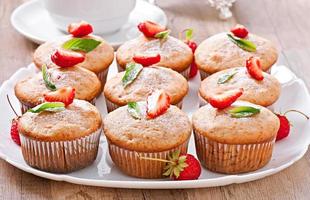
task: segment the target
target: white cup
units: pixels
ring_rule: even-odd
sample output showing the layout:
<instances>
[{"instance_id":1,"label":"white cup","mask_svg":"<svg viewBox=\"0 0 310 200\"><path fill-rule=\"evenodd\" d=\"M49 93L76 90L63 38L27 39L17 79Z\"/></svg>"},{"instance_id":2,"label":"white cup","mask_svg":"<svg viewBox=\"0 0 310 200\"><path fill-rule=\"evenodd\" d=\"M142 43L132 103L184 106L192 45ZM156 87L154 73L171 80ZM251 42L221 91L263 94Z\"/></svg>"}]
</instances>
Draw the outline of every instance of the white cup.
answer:
<instances>
[{"instance_id":1,"label":"white cup","mask_svg":"<svg viewBox=\"0 0 310 200\"><path fill-rule=\"evenodd\" d=\"M130 13L134 8L137 0L43 0L43 4L46 9L49 13L52 19L58 28L63 31L67 31L67 27L70 23L77 22L83 20L88 22L93 25L94 29L94 33L99 34L106 33L110 33L116 31L122 27L127 21Z\"/></svg>"}]
</instances>

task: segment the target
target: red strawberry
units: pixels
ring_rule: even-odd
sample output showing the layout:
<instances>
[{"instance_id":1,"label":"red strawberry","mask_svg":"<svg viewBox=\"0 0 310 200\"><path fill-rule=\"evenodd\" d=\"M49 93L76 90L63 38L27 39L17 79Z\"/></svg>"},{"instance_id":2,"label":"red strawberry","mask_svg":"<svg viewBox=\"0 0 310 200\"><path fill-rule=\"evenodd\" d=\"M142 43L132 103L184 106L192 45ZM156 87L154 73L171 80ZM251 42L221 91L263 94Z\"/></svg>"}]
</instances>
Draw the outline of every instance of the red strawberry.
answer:
<instances>
[{"instance_id":1,"label":"red strawberry","mask_svg":"<svg viewBox=\"0 0 310 200\"><path fill-rule=\"evenodd\" d=\"M18 118L13 118L15 119L12 119L11 129L10 131L11 137L14 142L20 146L21 145L20 138L18 130Z\"/></svg>"},{"instance_id":2,"label":"red strawberry","mask_svg":"<svg viewBox=\"0 0 310 200\"><path fill-rule=\"evenodd\" d=\"M184 42L189 46L187 47L190 47L192 51L192 53L195 53L195 51L197 47L197 46L196 42L195 42L191 40L193 35L192 36L193 30L191 29L186 29L185 32L186 38ZM189 78L191 78L195 77L198 71L197 65L196 64L194 59L192 63L191 62L190 71Z\"/></svg>"},{"instance_id":3,"label":"red strawberry","mask_svg":"<svg viewBox=\"0 0 310 200\"><path fill-rule=\"evenodd\" d=\"M246 38L248 34L248 31L245 26L238 24L236 26L231 29L231 32L237 37L242 38Z\"/></svg>"},{"instance_id":4,"label":"red strawberry","mask_svg":"<svg viewBox=\"0 0 310 200\"><path fill-rule=\"evenodd\" d=\"M60 89L59 89L56 91L50 92L46 94L44 94L44 97L45 101L50 102L63 102L65 105L66 106L70 105L73 101L75 96L75 89L71 87L65 87Z\"/></svg>"},{"instance_id":5,"label":"red strawberry","mask_svg":"<svg viewBox=\"0 0 310 200\"><path fill-rule=\"evenodd\" d=\"M143 55L135 54L133 58L133 59L135 62L140 64L144 66L144 67L152 65L157 63L160 62L161 56L160 58L160 54L147 55Z\"/></svg>"},{"instance_id":6,"label":"red strawberry","mask_svg":"<svg viewBox=\"0 0 310 200\"><path fill-rule=\"evenodd\" d=\"M161 90L158 90L154 92L147 98L147 114L148 118L154 118L166 112L170 106L170 98L168 94Z\"/></svg>"},{"instance_id":7,"label":"red strawberry","mask_svg":"<svg viewBox=\"0 0 310 200\"><path fill-rule=\"evenodd\" d=\"M153 37L158 33L166 30L166 28L165 27L150 21L143 21L145 22L141 22L138 26L138 29L143 33L145 37Z\"/></svg>"},{"instance_id":8,"label":"red strawberry","mask_svg":"<svg viewBox=\"0 0 310 200\"><path fill-rule=\"evenodd\" d=\"M194 54L195 52L195 51L197 47L197 46L196 42L189 40L185 41L185 42L191 49Z\"/></svg>"},{"instance_id":9,"label":"red strawberry","mask_svg":"<svg viewBox=\"0 0 310 200\"><path fill-rule=\"evenodd\" d=\"M191 64L190 69L189 78L192 78L196 76L198 71L197 65L196 64L194 60Z\"/></svg>"},{"instance_id":10,"label":"red strawberry","mask_svg":"<svg viewBox=\"0 0 310 200\"><path fill-rule=\"evenodd\" d=\"M84 61L85 59L85 55L81 53L77 52L69 51L58 49L55 53L51 55L51 58L52 62L61 67L71 67L75 65Z\"/></svg>"},{"instance_id":11,"label":"red strawberry","mask_svg":"<svg viewBox=\"0 0 310 200\"><path fill-rule=\"evenodd\" d=\"M228 91L223 93L209 98L208 101L212 106L219 109L223 109L228 107L238 99L243 93L243 89L241 87L240 89L236 89Z\"/></svg>"},{"instance_id":12,"label":"red strawberry","mask_svg":"<svg viewBox=\"0 0 310 200\"><path fill-rule=\"evenodd\" d=\"M250 58L246 60L246 66L247 70L251 77L253 77L255 79L260 81L264 79L263 72L261 68L260 62L259 58L251 56Z\"/></svg>"},{"instance_id":13,"label":"red strawberry","mask_svg":"<svg viewBox=\"0 0 310 200\"><path fill-rule=\"evenodd\" d=\"M78 23L71 23L68 27L68 33L72 34L75 37L82 37L87 35L93 32L93 27L88 23L84 21L82 21Z\"/></svg>"},{"instance_id":14,"label":"red strawberry","mask_svg":"<svg viewBox=\"0 0 310 200\"><path fill-rule=\"evenodd\" d=\"M283 115L279 114L276 114L280 121L280 125L279 129L277 133L276 140L277 141L281 140L289 135L290 131L290 123L286 116L285 115L289 112L296 112L301 114L306 117L306 118L308 121L309 117L303 113L299 111L295 110L288 110L290 111L286 111Z\"/></svg>"}]
</instances>

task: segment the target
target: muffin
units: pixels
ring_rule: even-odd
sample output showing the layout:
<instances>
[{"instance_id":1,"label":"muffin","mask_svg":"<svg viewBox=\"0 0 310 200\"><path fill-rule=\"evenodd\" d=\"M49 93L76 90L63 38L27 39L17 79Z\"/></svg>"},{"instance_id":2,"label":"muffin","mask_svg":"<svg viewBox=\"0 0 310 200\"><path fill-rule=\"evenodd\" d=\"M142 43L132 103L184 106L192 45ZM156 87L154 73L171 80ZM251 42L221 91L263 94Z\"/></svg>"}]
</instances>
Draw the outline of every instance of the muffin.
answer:
<instances>
[{"instance_id":1,"label":"muffin","mask_svg":"<svg viewBox=\"0 0 310 200\"><path fill-rule=\"evenodd\" d=\"M126 42L118 48L116 54L116 58L118 65L119 71L124 71L126 67L126 64L132 62L134 55L138 55L159 54L160 56L160 62L156 63L160 66L172 69L182 74L186 78L188 79L190 70L190 65L193 60L193 54L191 50L184 42L173 37L169 36L164 40L155 38L147 37L140 35L140 36L132 40Z\"/></svg>"},{"instance_id":2,"label":"muffin","mask_svg":"<svg viewBox=\"0 0 310 200\"><path fill-rule=\"evenodd\" d=\"M56 88L71 87L75 88L76 91L75 98L88 101L94 104L96 98L100 93L101 88L101 84L99 80L96 75L92 72L81 67L75 66L76 67L60 68L51 68L47 70L47 71L50 76L50 80L55 84ZM18 82L15 86L15 94L21 103L21 107L22 113L26 112L29 109L43 102L44 102L44 95L50 91L46 86L41 72Z\"/></svg>"},{"instance_id":3,"label":"muffin","mask_svg":"<svg viewBox=\"0 0 310 200\"><path fill-rule=\"evenodd\" d=\"M32 167L48 172L65 173L71 172L85 167L93 163L96 158L99 144L99 140L102 130L102 122L100 114L96 107L86 101L80 100L73 100L75 101L64 109L57 112L44 111L37 113L27 112L20 117L18 124L18 128L20 136L22 153L26 163Z\"/></svg>"},{"instance_id":4,"label":"muffin","mask_svg":"<svg viewBox=\"0 0 310 200\"><path fill-rule=\"evenodd\" d=\"M191 132L191 124L186 114L179 109L178 107L171 105L165 113L153 119L149 119L146 114L142 114L140 119L135 118L131 116L128 110L128 106L121 107L109 113L104 119L104 133L106 136L108 143L109 153L116 166L123 172L131 176L143 178L162 178L164 169L166 163L152 160L147 160L140 158L143 157L167 159L170 154L178 150L182 153L186 153L189 139ZM138 102L141 111L141 113L145 113L146 102Z\"/></svg>"},{"instance_id":5,"label":"muffin","mask_svg":"<svg viewBox=\"0 0 310 200\"><path fill-rule=\"evenodd\" d=\"M209 98L218 94L220 94L226 91L236 89L243 88L243 94L239 98L239 100L243 100L266 107L271 105L276 102L279 97L281 88L279 81L273 76L267 73L263 72L264 79L260 81L256 80L250 76L245 67L240 67L236 68L232 68L228 69L212 74L202 81L199 90L199 95L202 99L202 105L206 104Z\"/></svg>"},{"instance_id":6,"label":"muffin","mask_svg":"<svg viewBox=\"0 0 310 200\"><path fill-rule=\"evenodd\" d=\"M124 87L122 83L122 79L124 76L125 72L121 72L117 74L112 78L108 80L104 88L104 94L106 99L107 109L110 112L119 107L126 105L130 102L142 101L155 90L165 90L171 98L171 104L176 105L181 109L183 97L187 94L188 90L188 85L187 81L183 76L176 72L170 69L157 66L143 68L134 81L128 86Z\"/></svg>"},{"instance_id":7,"label":"muffin","mask_svg":"<svg viewBox=\"0 0 310 200\"><path fill-rule=\"evenodd\" d=\"M249 33L246 40L253 42L256 46L256 51L251 52L245 50L241 48L233 42L231 40L226 33L220 33L208 38L201 43L197 48L195 52L195 61L200 72L202 80L209 75L225 69L236 67L244 66L247 58L254 56L260 58L263 71L269 71L272 65L277 61L278 55L277 50L275 46L272 42L268 40L253 34Z\"/></svg>"},{"instance_id":8,"label":"muffin","mask_svg":"<svg viewBox=\"0 0 310 200\"><path fill-rule=\"evenodd\" d=\"M99 36L92 35L88 35L81 38L86 39L93 39L101 42L96 48L89 52L85 54L85 58L84 62L77 64L76 66L82 67L87 69L95 73L98 77L101 82L103 87L106 81L107 74L108 72L108 68L113 61L114 57L114 51L111 45L110 45ZM67 41L75 37L68 35L57 39L57 40L46 42L38 47L35 51L33 57L33 61L38 68L41 68L44 63L50 68L58 66L51 61L51 56L58 48L62 48L62 45Z\"/></svg>"},{"instance_id":9,"label":"muffin","mask_svg":"<svg viewBox=\"0 0 310 200\"><path fill-rule=\"evenodd\" d=\"M264 107L243 101L237 101L229 107L225 109L218 109L214 108L209 104L200 108L199 110L194 113L192 119L195 141L197 155L203 166L212 171L221 173L232 174L254 171L264 166L270 161L277 132L279 128L280 124L279 120L276 115ZM250 113L254 114L252 116L246 115Z\"/></svg>"}]
</instances>

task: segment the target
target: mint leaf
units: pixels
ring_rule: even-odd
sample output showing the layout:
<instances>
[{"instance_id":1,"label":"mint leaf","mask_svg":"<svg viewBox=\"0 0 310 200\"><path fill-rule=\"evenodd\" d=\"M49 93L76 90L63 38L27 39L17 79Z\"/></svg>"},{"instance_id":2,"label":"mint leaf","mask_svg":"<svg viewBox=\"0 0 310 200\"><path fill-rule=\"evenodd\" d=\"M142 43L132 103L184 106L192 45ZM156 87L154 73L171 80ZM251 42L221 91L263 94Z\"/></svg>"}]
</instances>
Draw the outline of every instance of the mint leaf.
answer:
<instances>
[{"instance_id":1,"label":"mint leaf","mask_svg":"<svg viewBox=\"0 0 310 200\"><path fill-rule=\"evenodd\" d=\"M238 71L232 71L234 72L226 73L227 74L222 74L219 78L217 82L219 84L223 84L227 82L232 79L234 75L238 73Z\"/></svg>"},{"instance_id":2,"label":"mint leaf","mask_svg":"<svg viewBox=\"0 0 310 200\"><path fill-rule=\"evenodd\" d=\"M38 113L43 111L56 112L61 111L65 109L65 104L61 102L47 102L40 104L33 108L28 110L27 112Z\"/></svg>"},{"instance_id":3,"label":"mint leaf","mask_svg":"<svg viewBox=\"0 0 310 200\"><path fill-rule=\"evenodd\" d=\"M170 33L170 30L165 30L167 31L164 31L157 33L154 37L158 39L163 39L163 40L167 39Z\"/></svg>"},{"instance_id":4,"label":"mint leaf","mask_svg":"<svg viewBox=\"0 0 310 200\"><path fill-rule=\"evenodd\" d=\"M248 40L242 39L235 37L230 34L227 34L227 35L232 42L236 44L236 45L244 50L251 52L255 52L256 50L256 45L252 42Z\"/></svg>"},{"instance_id":5,"label":"mint leaf","mask_svg":"<svg viewBox=\"0 0 310 200\"><path fill-rule=\"evenodd\" d=\"M50 75L47 71L47 67L44 63L42 66L42 74L45 85L49 90L53 91L57 90L56 86L55 85L51 80Z\"/></svg>"},{"instance_id":6,"label":"mint leaf","mask_svg":"<svg viewBox=\"0 0 310 200\"><path fill-rule=\"evenodd\" d=\"M134 63L128 63L126 66L126 70L124 75L122 79L122 83L124 87L125 87L135 80L138 75L143 68L144 67L140 64Z\"/></svg>"},{"instance_id":7,"label":"mint leaf","mask_svg":"<svg viewBox=\"0 0 310 200\"><path fill-rule=\"evenodd\" d=\"M129 102L127 106L127 110L132 117L136 119L141 119L141 113L138 103L134 102Z\"/></svg>"},{"instance_id":8,"label":"mint leaf","mask_svg":"<svg viewBox=\"0 0 310 200\"><path fill-rule=\"evenodd\" d=\"M259 113L260 113L260 109L254 108L255 107L245 106L238 106L240 107L236 107L229 110L229 113L231 117L236 118L241 118L250 117Z\"/></svg>"},{"instance_id":9,"label":"mint leaf","mask_svg":"<svg viewBox=\"0 0 310 200\"><path fill-rule=\"evenodd\" d=\"M76 51L82 51L87 53L91 51L97 47L101 42L93 39L78 38L74 38L65 42L62 46L64 49Z\"/></svg>"},{"instance_id":10,"label":"mint leaf","mask_svg":"<svg viewBox=\"0 0 310 200\"><path fill-rule=\"evenodd\" d=\"M193 29L189 29L191 28L185 30L185 39L188 41L192 39L193 37Z\"/></svg>"}]
</instances>

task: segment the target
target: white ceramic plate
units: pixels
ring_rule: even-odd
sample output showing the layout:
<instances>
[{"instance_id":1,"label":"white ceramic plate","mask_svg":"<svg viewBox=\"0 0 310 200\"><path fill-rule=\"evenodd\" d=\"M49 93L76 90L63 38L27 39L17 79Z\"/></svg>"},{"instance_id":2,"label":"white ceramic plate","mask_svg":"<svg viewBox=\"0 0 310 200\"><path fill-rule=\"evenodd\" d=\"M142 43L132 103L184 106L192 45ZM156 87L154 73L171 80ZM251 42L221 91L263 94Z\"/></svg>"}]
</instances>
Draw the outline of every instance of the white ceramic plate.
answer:
<instances>
[{"instance_id":1,"label":"white ceramic plate","mask_svg":"<svg viewBox=\"0 0 310 200\"><path fill-rule=\"evenodd\" d=\"M278 172L288 167L301 158L307 150L310 139L310 124L301 116L294 114L289 116L291 123L295 125L292 127L290 136L282 141L276 143L272 158L268 165L261 169L254 172L235 175L228 175L213 173L205 169L203 169L199 180L185 181L172 181L168 179L159 179L151 180L135 178L127 176L120 172L113 164L107 152L107 146L105 138L102 136L98 155L96 161L90 166L84 169L68 174L59 174L49 173L37 170L30 167L26 164L22 156L20 149L10 138L9 132L11 120L14 115L7 102L6 97L8 93L15 108L19 109L19 104L14 94L14 86L17 81L35 73L36 69L34 65L30 64L27 68L21 68L8 80L4 82L0 89L0 125L1 129L0 134L0 157L14 166L22 170L33 174L39 176L58 181L65 181L78 184L109 187L130 188L155 188L159 189L178 188L192 188L218 186L234 183L239 183L246 182L262 178ZM302 110L309 115L310 111L309 103L310 101L310 96L303 81L299 79L287 68L283 66L274 66L272 72L280 81L282 85L282 94L275 106L276 111L292 109ZM190 90L189 95L185 98L183 110L191 116L192 112L198 109L198 102L197 91L200 81L197 75L195 78L190 81ZM103 116L106 116L106 111L104 98L100 97L96 104ZM193 138L190 139L189 152L195 155ZM109 77L116 73L116 66L113 62L109 73Z\"/></svg>"},{"instance_id":2,"label":"white ceramic plate","mask_svg":"<svg viewBox=\"0 0 310 200\"><path fill-rule=\"evenodd\" d=\"M45 41L52 40L58 37L65 35L66 33L62 32L56 28L47 11L44 9L39 0L33 0L23 4L14 10L11 16L11 24L16 30L27 38L38 44L44 43ZM107 41L115 48L116 48L120 45L126 41L137 37L139 33L136 27L139 22L146 20L150 20L156 22L165 26L167 25L167 18L163 10L156 6L143 0L137 0L136 6L130 15L127 23L121 27L119 31L109 34L100 35Z\"/></svg>"}]
</instances>

